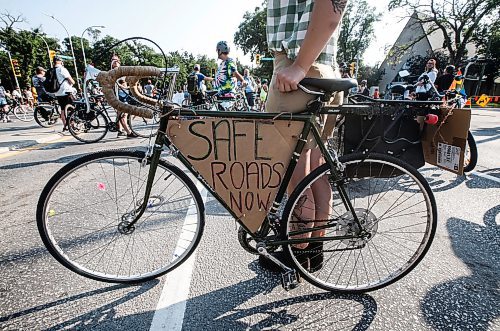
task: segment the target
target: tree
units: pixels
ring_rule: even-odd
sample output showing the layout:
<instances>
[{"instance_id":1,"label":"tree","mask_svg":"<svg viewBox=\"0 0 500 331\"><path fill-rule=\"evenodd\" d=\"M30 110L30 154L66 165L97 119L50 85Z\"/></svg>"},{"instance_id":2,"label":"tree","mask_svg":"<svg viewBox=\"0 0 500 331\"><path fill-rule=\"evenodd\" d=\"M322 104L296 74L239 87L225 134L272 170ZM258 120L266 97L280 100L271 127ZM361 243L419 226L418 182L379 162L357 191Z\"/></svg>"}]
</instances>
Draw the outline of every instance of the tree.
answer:
<instances>
[{"instance_id":1,"label":"tree","mask_svg":"<svg viewBox=\"0 0 500 331\"><path fill-rule=\"evenodd\" d=\"M273 55L268 51L266 31L267 5L265 1L261 7L256 7L253 12L246 12L243 17L243 20L240 24L237 31L234 36L234 43L241 48L244 54L250 54L251 61L254 61L256 54L261 54L262 57L270 57ZM271 61L263 61L253 72L254 75L264 78L270 78L272 74L273 68Z\"/></svg>"},{"instance_id":2,"label":"tree","mask_svg":"<svg viewBox=\"0 0 500 331\"><path fill-rule=\"evenodd\" d=\"M350 1L346 8L341 27L338 43L338 51L337 60L340 62L349 62L362 57L364 53L370 44L374 35L374 23L380 20L381 14L376 12L375 7L369 6L367 0L362 0L358 1Z\"/></svg>"},{"instance_id":3,"label":"tree","mask_svg":"<svg viewBox=\"0 0 500 331\"><path fill-rule=\"evenodd\" d=\"M34 73L35 66L48 66L48 58L47 49L42 39L43 37L51 49L58 50L59 48L57 39L47 37L39 28L32 31L26 30L16 30L16 24L24 22L24 19L20 16L13 16L8 13L1 13L0 20L4 26L0 28L0 46L11 53L12 58L18 60L20 67L21 75L18 79L21 89L31 82L31 77ZM0 50L0 75L3 79L2 84L5 88L10 90L15 87L15 81L10 64L7 53Z\"/></svg>"},{"instance_id":4,"label":"tree","mask_svg":"<svg viewBox=\"0 0 500 331\"><path fill-rule=\"evenodd\" d=\"M413 15L418 23L426 27L426 35L436 32L441 33L444 41L443 47L448 53L449 59L452 64L459 65L463 58L467 56L467 45L476 41L477 32L483 30L489 30L493 23L499 20L499 16L500 0L391 0L389 3L389 9L404 8L408 17ZM422 39L425 38L425 34L416 38L409 44L400 46L398 50L394 50L396 55L406 51Z\"/></svg>"}]
</instances>

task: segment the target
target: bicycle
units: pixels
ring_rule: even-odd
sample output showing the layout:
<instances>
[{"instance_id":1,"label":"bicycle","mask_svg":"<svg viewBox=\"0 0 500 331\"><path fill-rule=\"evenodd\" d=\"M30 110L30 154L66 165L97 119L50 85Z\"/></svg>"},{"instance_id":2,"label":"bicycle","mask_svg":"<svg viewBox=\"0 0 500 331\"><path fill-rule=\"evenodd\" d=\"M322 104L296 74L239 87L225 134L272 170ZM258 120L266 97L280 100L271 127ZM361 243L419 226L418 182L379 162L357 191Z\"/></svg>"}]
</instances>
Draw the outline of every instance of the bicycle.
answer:
<instances>
[{"instance_id":1,"label":"bicycle","mask_svg":"<svg viewBox=\"0 0 500 331\"><path fill-rule=\"evenodd\" d=\"M4 121L4 118L8 119L8 115L13 114L19 121L28 122L34 119L33 110L28 104L23 104L22 101L16 98L12 98L14 99L9 99L11 104L8 106L8 110L4 112L4 111L0 112L0 120Z\"/></svg>"},{"instance_id":2,"label":"bicycle","mask_svg":"<svg viewBox=\"0 0 500 331\"><path fill-rule=\"evenodd\" d=\"M125 104L118 101L113 91L114 81L123 76L159 76L161 71L153 67L122 67L97 75L109 105L124 112L150 118L154 112L160 113L160 122L155 141L147 151L118 150L104 151L83 156L67 164L51 178L41 193L37 207L37 226L44 244L55 259L69 269L85 277L106 282L135 283L152 279L169 272L180 265L193 253L200 241L205 223L205 205L198 188L208 191L227 209L237 222L256 243L256 252L271 260L282 269L281 284L287 291L298 285L298 275L314 285L326 290L352 293L375 290L393 283L408 274L422 259L430 247L436 230L437 208L431 189L421 174L411 166L391 156L378 154L351 154L339 158L322 144L316 121L321 114L363 114L368 115L392 113L412 117L429 113L436 104L419 102L388 102L369 105L350 105L330 107L323 104L334 92L347 90L357 82L349 79L304 79L302 89L316 97L301 114L191 110L179 107L166 101L155 108ZM303 179L288 198L282 214L278 213L293 171L310 133L317 143L326 162ZM316 202L308 201L304 193L314 185L321 185L326 193ZM289 267L270 255L269 251L281 246L295 266ZM190 171L191 178L179 167L160 157L165 148ZM314 270L304 263L302 253L313 259L322 258L321 267ZM301 213L312 207L323 212L322 218L305 219ZM401 180L411 193L393 189ZM304 86L317 88L323 92L312 92ZM296 245L308 246L299 250Z\"/></svg>"}]
</instances>

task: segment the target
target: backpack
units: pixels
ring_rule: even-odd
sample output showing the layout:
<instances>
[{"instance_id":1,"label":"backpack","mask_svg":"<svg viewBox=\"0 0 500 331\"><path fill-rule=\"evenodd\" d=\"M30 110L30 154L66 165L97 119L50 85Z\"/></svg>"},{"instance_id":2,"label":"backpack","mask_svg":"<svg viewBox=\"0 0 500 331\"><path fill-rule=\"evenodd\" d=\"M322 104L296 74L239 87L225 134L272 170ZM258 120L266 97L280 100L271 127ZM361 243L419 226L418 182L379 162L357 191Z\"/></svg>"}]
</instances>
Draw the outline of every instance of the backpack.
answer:
<instances>
[{"instance_id":1,"label":"backpack","mask_svg":"<svg viewBox=\"0 0 500 331\"><path fill-rule=\"evenodd\" d=\"M55 67L48 70L45 75L45 80L43 83L44 90L50 93L54 93L58 92L62 83L63 82L59 82L57 78L56 67ZM65 78L63 81L64 82Z\"/></svg>"},{"instance_id":2,"label":"backpack","mask_svg":"<svg viewBox=\"0 0 500 331\"><path fill-rule=\"evenodd\" d=\"M196 73L192 73L188 76L187 81L187 91L192 95L196 95L200 93L200 90L198 82L198 76Z\"/></svg>"}]
</instances>

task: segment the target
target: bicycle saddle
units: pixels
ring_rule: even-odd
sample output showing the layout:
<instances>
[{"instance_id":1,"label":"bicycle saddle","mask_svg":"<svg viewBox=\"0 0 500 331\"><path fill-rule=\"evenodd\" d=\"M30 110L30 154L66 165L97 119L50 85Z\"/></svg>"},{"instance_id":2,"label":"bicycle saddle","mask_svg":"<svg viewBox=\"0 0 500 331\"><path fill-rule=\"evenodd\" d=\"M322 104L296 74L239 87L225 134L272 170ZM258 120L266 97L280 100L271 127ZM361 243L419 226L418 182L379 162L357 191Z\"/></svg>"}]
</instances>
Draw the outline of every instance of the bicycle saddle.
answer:
<instances>
[{"instance_id":1,"label":"bicycle saddle","mask_svg":"<svg viewBox=\"0 0 500 331\"><path fill-rule=\"evenodd\" d=\"M353 87L357 87L359 85L355 79L347 78L336 78L332 79L316 78L304 78L299 84L303 85L316 88L330 93L335 92L346 91Z\"/></svg>"}]
</instances>

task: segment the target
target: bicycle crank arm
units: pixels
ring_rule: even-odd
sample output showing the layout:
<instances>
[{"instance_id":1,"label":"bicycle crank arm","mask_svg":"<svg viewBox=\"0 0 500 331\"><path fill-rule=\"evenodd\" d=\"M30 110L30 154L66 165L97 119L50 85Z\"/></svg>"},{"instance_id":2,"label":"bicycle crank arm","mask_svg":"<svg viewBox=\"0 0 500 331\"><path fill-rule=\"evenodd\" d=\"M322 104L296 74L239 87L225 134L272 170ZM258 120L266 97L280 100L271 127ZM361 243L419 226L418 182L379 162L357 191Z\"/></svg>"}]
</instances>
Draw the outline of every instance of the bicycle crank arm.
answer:
<instances>
[{"instance_id":1,"label":"bicycle crank arm","mask_svg":"<svg viewBox=\"0 0 500 331\"><path fill-rule=\"evenodd\" d=\"M259 254L270 260L274 263L279 266L286 272L294 272L294 269L290 268L284 264L276 258L270 254L268 252L266 248L262 247L258 247L257 250Z\"/></svg>"}]
</instances>

